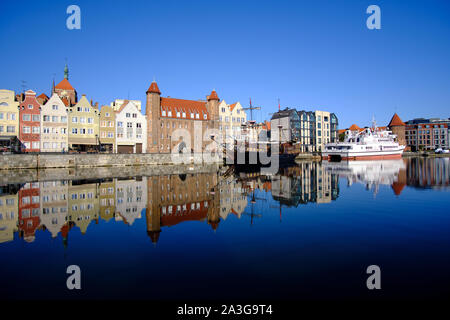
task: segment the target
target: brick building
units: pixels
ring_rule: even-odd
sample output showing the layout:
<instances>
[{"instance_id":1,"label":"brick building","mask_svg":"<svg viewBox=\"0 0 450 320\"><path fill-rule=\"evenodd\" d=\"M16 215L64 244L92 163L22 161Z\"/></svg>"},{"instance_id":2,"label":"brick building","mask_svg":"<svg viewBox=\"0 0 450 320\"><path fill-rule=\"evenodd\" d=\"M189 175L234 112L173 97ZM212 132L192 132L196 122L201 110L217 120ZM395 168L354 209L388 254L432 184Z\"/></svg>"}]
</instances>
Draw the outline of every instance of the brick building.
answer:
<instances>
[{"instance_id":1,"label":"brick building","mask_svg":"<svg viewBox=\"0 0 450 320\"><path fill-rule=\"evenodd\" d=\"M412 151L425 150L433 150L437 148L441 148L446 149L450 148L450 119L415 119L406 122L405 133L406 144L410 147Z\"/></svg>"},{"instance_id":2,"label":"brick building","mask_svg":"<svg viewBox=\"0 0 450 320\"><path fill-rule=\"evenodd\" d=\"M19 106L19 139L22 145L22 150L26 152L40 152L40 114L41 106L36 98L36 94L33 90L29 90L25 92L25 97Z\"/></svg>"},{"instance_id":3,"label":"brick building","mask_svg":"<svg viewBox=\"0 0 450 320\"><path fill-rule=\"evenodd\" d=\"M176 148L180 150L195 151L197 148L199 153L205 150L207 146L211 144L216 145L211 141L212 130L218 129L219 105L219 99L215 90L204 100L190 100L161 97L161 93L156 82L154 80L147 91L146 105L147 127L147 153L169 153ZM172 139L173 132L179 129L186 129L190 134L190 141L182 137L175 137Z\"/></svg>"}]
</instances>

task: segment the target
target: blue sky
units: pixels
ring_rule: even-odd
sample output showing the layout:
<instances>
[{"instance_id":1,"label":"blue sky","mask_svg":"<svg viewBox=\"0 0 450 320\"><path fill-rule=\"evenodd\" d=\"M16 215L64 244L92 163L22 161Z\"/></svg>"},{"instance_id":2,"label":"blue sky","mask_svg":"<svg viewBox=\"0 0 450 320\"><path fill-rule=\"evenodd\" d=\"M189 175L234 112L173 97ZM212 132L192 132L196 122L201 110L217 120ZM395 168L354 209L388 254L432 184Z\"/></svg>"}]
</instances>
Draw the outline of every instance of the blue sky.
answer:
<instances>
[{"instance_id":1,"label":"blue sky","mask_svg":"<svg viewBox=\"0 0 450 320\"><path fill-rule=\"evenodd\" d=\"M190 1L151 0L143 1L13 1L1 0L0 5L0 57L1 65L0 88L21 90L21 80L26 80L29 88L49 94L53 77L59 82L62 78L66 57L70 68L70 81L77 91L100 104L108 104L116 98L145 99L145 92L155 77L164 96L192 99L203 99L215 87L220 98L230 103L240 101L246 107L249 99L262 108L254 118L259 121L270 117L270 113L276 111L279 97L282 106L311 110L328 110L338 114L341 129L352 124L368 125L374 114L380 126L387 123L396 111L404 121L416 117L450 117L450 1L362 1L250 1L245 0L209 1L194 0ZM71 3L81 7L81 30L67 30L66 25L66 9ZM381 7L381 30L366 29L366 7L375 3Z\"/></svg>"}]
</instances>

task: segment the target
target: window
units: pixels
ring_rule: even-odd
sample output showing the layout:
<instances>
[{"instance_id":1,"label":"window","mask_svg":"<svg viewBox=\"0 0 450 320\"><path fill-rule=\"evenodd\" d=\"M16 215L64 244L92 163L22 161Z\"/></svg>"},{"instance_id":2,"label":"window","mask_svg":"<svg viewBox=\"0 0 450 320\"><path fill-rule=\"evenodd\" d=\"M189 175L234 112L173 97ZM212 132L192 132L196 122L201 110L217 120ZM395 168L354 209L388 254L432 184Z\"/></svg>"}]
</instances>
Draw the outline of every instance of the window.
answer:
<instances>
[{"instance_id":1,"label":"window","mask_svg":"<svg viewBox=\"0 0 450 320\"><path fill-rule=\"evenodd\" d=\"M30 127L25 127L24 125L23 129L23 133L30 133L31 131L30 132Z\"/></svg>"},{"instance_id":2,"label":"window","mask_svg":"<svg viewBox=\"0 0 450 320\"><path fill-rule=\"evenodd\" d=\"M43 133L50 133L50 129L48 127L44 127L43 129Z\"/></svg>"},{"instance_id":3,"label":"window","mask_svg":"<svg viewBox=\"0 0 450 320\"><path fill-rule=\"evenodd\" d=\"M22 117L23 121L31 121L31 116L28 114L24 114Z\"/></svg>"},{"instance_id":4,"label":"window","mask_svg":"<svg viewBox=\"0 0 450 320\"><path fill-rule=\"evenodd\" d=\"M32 148L35 149L39 149L39 142L38 141L34 141L33 143L32 141Z\"/></svg>"},{"instance_id":5,"label":"window","mask_svg":"<svg viewBox=\"0 0 450 320\"><path fill-rule=\"evenodd\" d=\"M78 132L77 133L77 128L72 128L72 134L77 134Z\"/></svg>"},{"instance_id":6,"label":"window","mask_svg":"<svg viewBox=\"0 0 450 320\"><path fill-rule=\"evenodd\" d=\"M46 115L43 116L43 121L45 122L49 122L50 120L50 116Z\"/></svg>"},{"instance_id":7,"label":"window","mask_svg":"<svg viewBox=\"0 0 450 320\"><path fill-rule=\"evenodd\" d=\"M109 117L110 115L107 111L105 114L105 117Z\"/></svg>"},{"instance_id":8,"label":"window","mask_svg":"<svg viewBox=\"0 0 450 320\"><path fill-rule=\"evenodd\" d=\"M32 120L37 122L40 121L40 115L32 115Z\"/></svg>"},{"instance_id":9,"label":"window","mask_svg":"<svg viewBox=\"0 0 450 320\"><path fill-rule=\"evenodd\" d=\"M168 116L171 117L172 117L172 113L170 109L168 112Z\"/></svg>"},{"instance_id":10,"label":"window","mask_svg":"<svg viewBox=\"0 0 450 320\"><path fill-rule=\"evenodd\" d=\"M0 113L0 120L4 119L4 113Z\"/></svg>"},{"instance_id":11,"label":"window","mask_svg":"<svg viewBox=\"0 0 450 320\"><path fill-rule=\"evenodd\" d=\"M56 105L52 105L52 110L58 110L58 106Z\"/></svg>"},{"instance_id":12,"label":"window","mask_svg":"<svg viewBox=\"0 0 450 320\"><path fill-rule=\"evenodd\" d=\"M40 133L40 127L35 126L33 127L32 128L32 133Z\"/></svg>"},{"instance_id":13,"label":"window","mask_svg":"<svg viewBox=\"0 0 450 320\"><path fill-rule=\"evenodd\" d=\"M121 128L123 127L123 122L119 121L117 124L118 127Z\"/></svg>"},{"instance_id":14,"label":"window","mask_svg":"<svg viewBox=\"0 0 450 320\"><path fill-rule=\"evenodd\" d=\"M131 114L130 113L126 113L126 117L129 118L131 117Z\"/></svg>"},{"instance_id":15,"label":"window","mask_svg":"<svg viewBox=\"0 0 450 320\"><path fill-rule=\"evenodd\" d=\"M85 123L86 122L86 118L84 117L80 117L80 123Z\"/></svg>"},{"instance_id":16,"label":"window","mask_svg":"<svg viewBox=\"0 0 450 320\"><path fill-rule=\"evenodd\" d=\"M58 122L58 116L52 116L52 122Z\"/></svg>"},{"instance_id":17,"label":"window","mask_svg":"<svg viewBox=\"0 0 450 320\"><path fill-rule=\"evenodd\" d=\"M137 118L137 113L133 113L132 117L135 118Z\"/></svg>"},{"instance_id":18,"label":"window","mask_svg":"<svg viewBox=\"0 0 450 320\"><path fill-rule=\"evenodd\" d=\"M28 109L33 109L33 105L29 104L28 107Z\"/></svg>"},{"instance_id":19,"label":"window","mask_svg":"<svg viewBox=\"0 0 450 320\"><path fill-rule=\"evenodd\" d=\"M77 122L77 117L72 117L72 123L77 123L78 121Z\"/></svg>"},{"instance_id":20,"label":"window","mask_svg":"<svg viewBox=\"0 0 450 320\"><path fill-rule=\"evenodd\" d=\"M166 111L164 110L162 110L162 116L166 116Z\"/></svg>"},{"instance_id":21,"label":"window","mask_svg":"<svg viewBox=\"0 0 450 320\"><path fill-rule=\"evenodd\" d=\"M62 123L66 123L67 121L67 116L61 116L61 121Z\"/></svg>"},{"instance_id":22,"label":"window","mask_svg":"<svg viewBox=\"0 0 450 320\"><path fill-rule=\"evenodd\" d=\"M89 112L89 110L90 112L89 107L85 107L84 110L85 112Z\"/></svg>"},{"instance_id":23,"label":"window","mask_svg":"<svg viewBox=\"0 0 450 320\"><path fill-rule=\"evenodd\" d=\"M89 128L88 130L88 134L93 134L94 133L92 128Z\"/></svg>"}]
</instances>

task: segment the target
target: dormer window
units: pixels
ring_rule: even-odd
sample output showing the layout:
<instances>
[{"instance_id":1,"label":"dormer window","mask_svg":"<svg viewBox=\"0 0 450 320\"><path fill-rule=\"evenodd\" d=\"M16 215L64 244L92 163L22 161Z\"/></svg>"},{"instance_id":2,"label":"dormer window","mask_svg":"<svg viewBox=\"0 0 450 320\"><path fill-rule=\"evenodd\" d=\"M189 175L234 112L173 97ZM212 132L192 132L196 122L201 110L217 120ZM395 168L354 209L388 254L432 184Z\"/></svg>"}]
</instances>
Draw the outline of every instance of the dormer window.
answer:
<instances>
[{"instance_id":1,"label":"dormer window","mask_svg":"<svg viewBox=\"0 0 450 320\"><path fill-rule=\"evenodd\" d=\"M191 112L190 116L193 120L194 117L194 113Z\"/></svg>"},{"instance_id":2,"label":"dormer window","mask_svg":"<svg viewBox=\"0 0 450 320\"><path fill-rule=\"evenodd\" d=\"M53 105L52 108L52 110L58 110L58 106L57 105Z\"/></svg>"},{"instance_id":3,"label":"dormer window","mask_svg":"<svg viewBox=\"0 0 450 320\"><path fill-rule=\"evenodd\" d=\"M199 113L196 113L196 119L199 119Z\"/></svg>"},{"instance_id":4,"label":"dormer window","mask_svg":"<svg viewBox=\"0 0 450 320\"><path fill-rule=\"evenodd\" d=\"M172 113L170 109L168 112L168 116L171 117L172 117Z\"/></svg>"},{"instance_id":5,"label":"dormer window","mask_svg":"<svg viewBox=\"0 0 450 320\"><path fill-rule=\"evenodd\" d=\"M28 107L28 109L33 109L33 105L29 104Z\"/></svg>"},{"instance_id":6,"label":"dormer window","mask_svg":"<svg viewBox=\"0 0 450 320\"><path fill-rule=\"evenodd\" d=\"M205 113L204 112L203 117L206 121L207 117L207 114Z\"/></svg>"},{"instance_id":7,"label":"dormer window","mask_svg":"<svg viewBox=\"0 0 450 320\"><path fill-rule=\"evenodd\" d=\"M166 117L164 116L166 116L166 112L163 108L162 111L162 116Z\"/></svg>"},{"instance_id":8,"label":"dormer window","mask_svg":"<svg viewBox=\"0 0 450 320\"><path fill-rule=\"evenodd\" d=\"M180 112L178 110L177 112L177 116L179 119L180 115Z\"/></svg>"},{"instance_id":9,"label":"dormer window","mask_svg":"<svg viewBox=\"0 0 450 320\"><path fill-rule=\"evenodd\" d=\"M186 118L186 112L183 112L182 115L183 118Z\"/></svg>"}]
</instances>

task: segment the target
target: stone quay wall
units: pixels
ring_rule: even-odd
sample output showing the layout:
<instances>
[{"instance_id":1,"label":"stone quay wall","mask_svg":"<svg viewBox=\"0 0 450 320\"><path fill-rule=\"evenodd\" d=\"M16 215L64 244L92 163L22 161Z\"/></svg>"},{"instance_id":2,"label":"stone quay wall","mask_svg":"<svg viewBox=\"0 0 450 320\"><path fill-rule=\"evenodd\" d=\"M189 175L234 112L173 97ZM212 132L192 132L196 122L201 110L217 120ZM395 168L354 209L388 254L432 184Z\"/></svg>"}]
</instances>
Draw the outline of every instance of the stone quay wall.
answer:
<instances>
[{"instance_id":1,"label":"stone quay wall","mask_svg":"<svg viewBox=\"0 0 450 320\"><path fill-rule=\"evenodd\" d=\"M0 155L0 170L17 169L33 169L56 168L116 167L139 166L169 165L190 164L195 164L199 165L215 163L218 164L223 160L218 158L212 159L209 154L195 154L185 157L183 161L178 161L172 157L172 154L44 154L8 154Z\"/></svg>"}]
</instances>

